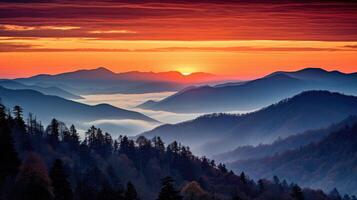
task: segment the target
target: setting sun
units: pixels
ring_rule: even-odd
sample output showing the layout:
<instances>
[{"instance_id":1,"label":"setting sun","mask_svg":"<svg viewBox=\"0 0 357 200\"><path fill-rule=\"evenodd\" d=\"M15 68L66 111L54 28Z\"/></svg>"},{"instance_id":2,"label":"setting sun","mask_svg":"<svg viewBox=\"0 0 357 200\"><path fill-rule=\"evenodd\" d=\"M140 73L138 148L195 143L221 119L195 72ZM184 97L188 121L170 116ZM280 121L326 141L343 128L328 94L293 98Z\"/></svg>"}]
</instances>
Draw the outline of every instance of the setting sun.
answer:
<instances>
[{"instance_id":1,"label":"setting sun","mask_svg":"<svg viewBox=\"0 0 357 200\"><path fill-rule=\"evenodd\" d=\"M186 76L190 75L195 72L197 71L193 68L191 67L180 67L175 70L179 72L183 75Z\"/></svg>"}]
</instances>

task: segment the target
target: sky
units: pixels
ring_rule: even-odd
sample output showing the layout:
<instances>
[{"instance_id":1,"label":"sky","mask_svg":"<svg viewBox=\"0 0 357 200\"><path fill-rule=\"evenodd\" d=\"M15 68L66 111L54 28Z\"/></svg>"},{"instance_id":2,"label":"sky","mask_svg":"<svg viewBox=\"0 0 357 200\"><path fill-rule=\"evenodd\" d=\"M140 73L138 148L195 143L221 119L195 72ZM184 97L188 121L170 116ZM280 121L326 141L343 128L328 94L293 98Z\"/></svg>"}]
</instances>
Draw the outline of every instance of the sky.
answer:
<instances>
[{"instance_id":1,"label":"sky","mask_svg":"<svg viewBox=\"0 0 357 200\"><path fill-rule=\"evenodd\" d=\"M116 72L137 71L169 71L176 70L186 74L201 71L223 75L234 75L246 79L258 77L279 70L294 70L306 67L319 67L329 70L339 70L345 72L353 72L357 70L357 3L350 1L288 1L259 0L249 1L240 0L232 1L188 1L184 0L156 1L145 0L108 1L80 0L76 1L58 0L49 1L43 0L0 1L0 78L24 77L42 73L54 74L78 69L104 67Z\"/></svg>"}]
</instances>

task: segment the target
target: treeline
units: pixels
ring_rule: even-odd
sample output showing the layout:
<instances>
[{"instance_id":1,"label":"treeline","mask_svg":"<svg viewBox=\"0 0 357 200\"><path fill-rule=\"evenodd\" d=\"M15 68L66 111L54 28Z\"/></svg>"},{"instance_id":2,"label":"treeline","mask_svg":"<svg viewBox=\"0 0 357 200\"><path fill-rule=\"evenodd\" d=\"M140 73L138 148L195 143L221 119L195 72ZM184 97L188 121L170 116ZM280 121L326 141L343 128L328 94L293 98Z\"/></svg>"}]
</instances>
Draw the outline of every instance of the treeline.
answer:
<instances>
[{"instance_id":1,"label":"treeline","mask_svg":"<svg viewBox=\"0 0 357 200\"><path fill-rule=\"evenodd\" d=\"M0 104L0 199L33 200L117 200L156 199L160 200L199 199L223 199L246 200L254 199L295 200L336 200L341 197L328 195L321 191L306 189L301 189L297 184L289 184L285 181L280 181L278 177L274 177L273 181L262 179L256 182L250 179L242 172L239 176L230 171L222 164L216 164L214 160L210 160L205 157L200 158L193 155L189 148L176 142L166 145L158 136L151 139L139 137L134 140L124 136L114 139L107 133L93 126L88 129L82 139L73 125L68 128L65 124L55 119L45 128L31 113L25 123L21 107L15 106L11 111Z\"/></svg>"}]
</instances>

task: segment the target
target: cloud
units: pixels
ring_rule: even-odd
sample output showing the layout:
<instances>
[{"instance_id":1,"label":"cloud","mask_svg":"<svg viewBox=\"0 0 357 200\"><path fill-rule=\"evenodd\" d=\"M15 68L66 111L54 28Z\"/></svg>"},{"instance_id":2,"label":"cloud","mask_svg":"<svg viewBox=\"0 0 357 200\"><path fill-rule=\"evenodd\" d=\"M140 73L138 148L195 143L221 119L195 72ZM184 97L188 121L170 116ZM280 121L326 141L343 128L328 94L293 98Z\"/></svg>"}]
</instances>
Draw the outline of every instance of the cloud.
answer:
<instances>
[{"instance_id":1,"label":"cloud","mask_svg":"<svg viewBox=\"0 0 357 200\"><path fill-rule=\"evenodd\" d=\"M61 31L69 30L78 29L81 27L73 26L26 26L16 25L7 24L3 25L0 25L0 30L13 31L23 31L40 30L63 30Z\"/></svg>"},{"instance_id":2,"label":"cloud","mask_svg":"<svg viewBox=\"0 0 357 200\"><path fill-rule=\"evenodd\" d=\"M116 137L120 135L125 135L134 136L141 133L152 129L161 124L156 123L150 123L145 121L139 120L134 120L126 119L122 120L108 119L102 119L104 120L99 120L82 123L84 127L88 127L93 125L102 129L107 132L109 132L112 136Z\"/></svg>"},{"instance_id":3,"label":"cloud","mask_svg":"<svg viewBox=\"0 0 357 200\"><path fill-rule=\"evenodd\" d=\"M137 33L136 31L124 30L96 30L94 31L88 31L88 33L97 34L104 34L102 33L106 34L117 33L128 34L132 34Z\"/></svg>"},{"instance_id":4,"label":"cloud","mask_svg":"<svg viewBox=\"0 0 357 200\"><path fill-rule=\"evenodd\" d=\"M342 47L349 48L355 49L356 48L357 50L357 44L355 45L346 45Z\"/></svg>"},{"instance_id":5,"label":"cloud","mask_svg":"<svg viewBox=\"0 0 357 200\"><path fill-rule=\"evenodd\" d=\"M122 48L124 49L116 48L45 48L38 45L23 44L7 42L0 42L0 52L139 52L137 53L144 52L286 52L319 51L357 51L356 47L353 45L346 45L342 47L307 47L287 47L281 46L268 47L246 46L219 47L174 47L152 48L138 48L134 49Z\"/></svg>"},{"instance_id":6,"label":"cloud","mask_svg":"<svg viewBox=\"0 0 357 200\"><path fill-rule=\"evenodd\" d=\"M18 31L0 30L0 36L13 37L95 37L99 39L142 40L261 40L296 40L341 41L357 41L357 4L350 1L286 1L282 2L274 1L226 1L218 3L212 0L208 1L187 1L181 0L153 2L155 1L79 1L56 0L58 1L36 1L42 3L26 3L31 1L0 2L0 18L2 24L16 25L18 29L24 28L25 30ZM82 27L77 29L58 29L49 27ZM31 29L42 26L47 29ZM120 30L131 31L124 33Z\"/></svg>"}]
</instances>

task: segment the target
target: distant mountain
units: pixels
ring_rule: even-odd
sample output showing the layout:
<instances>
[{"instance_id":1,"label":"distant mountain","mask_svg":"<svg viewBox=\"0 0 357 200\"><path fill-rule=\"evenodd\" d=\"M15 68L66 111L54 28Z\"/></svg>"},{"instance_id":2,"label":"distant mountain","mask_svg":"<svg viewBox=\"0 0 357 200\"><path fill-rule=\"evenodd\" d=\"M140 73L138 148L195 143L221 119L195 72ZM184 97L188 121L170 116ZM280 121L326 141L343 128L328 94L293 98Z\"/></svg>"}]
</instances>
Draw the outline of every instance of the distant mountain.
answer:
<instances>
[{"instance_id":1,"label":"distant mountain","mask_svg":"<svg viewBox=\"0 0 357 200\"><path fill-rule=\"evenodd\" d=\"M190 145L196 153L207 155L211 155L228 151L243 145L256 145L260 143L270 143L280 137L284 138L294 134L303 132L307 130L321 128L342 120L351 115L357 115L357 97L344 95L337 93L333 93L326 91L308 91L267 107L258 111L242 115L224 114L214 114L201 116L193 120L171 125L169 124L160 126L150 131L143 133L146 137L160 136L166 141L170 141L177 140L183 143Z\"/></svg>"},{"instance_id":2,"label":"distant mountain","mask_svg":"<svg viewBox=\"0 0 357 200\"><path fill-rule=\"evenodd\" d=\"M178 72L173 71L171 72L162 72L158 73L150 72L139 72L137 71L121 73L115 73L101 66L100 68L88 70L81 70L54 75L39 75L28 78L20 78L15 80L25 84L34 84L44 86L56 86L78 94L99 94L122 93L143 93L154 92L173 91L177 91L191 85L196 85L222 82L226 77L217 76L212 74L198 72L185 76Z\"/></svg>"},{"instance_id":3,"label":"distant mountain","mask_svg":"<svg viewBox=\"0 0 357 200\"><path fill-rule=\"evenodd\" d=\"M15 89L13 90L22 89L28 89L37 91L47 95L52 95L57 96L68 99L82 99L82 97L71 93L59 88L54 86L48 87L43 87L35 85L26 85L12 80L8 80L4 79L5 80L0 80L0 86L10 89Z\"/></svg>"},{"instance_id":4,"label":"distant mountain","mask_svg":"<svg viewBox=\"0 0 357 200\"><path fill-rule=\"evenodd\" d=\"M203 86L175 94L157 102L143 103L137 107L152 110L160 110L181 113L203 112L201 113L214 112L239 111L255 110L273 103L281 99L286 98L307 90L327 90L356 95L357 93L357 74L347 74L336 71L331 72L316 68L308 68L293 72L276 72L259 79L251 81L234 83L228 83L215 86Z\"/></svg>"},{"instance_id":5,"label":"distant mountain","mask_svg":"<svg viewBox=\"0 0 357 200\"><path fill-rule=\"evenodd\" d=\"M53 117L68 123L73 123L78 126L82 123L91 122L97 120L138 120L153 123L157 123L157 121L140 113L114 107L108 104L101 104L92 106L68 100L55 96L49 96L33 90L13 90L0 87L0 96L1 100L6 106L11 107L15 105L22 105L25 113L31 112L36 114L38 118L42 119L44 123L48 123Z\"/></svg>"},{"instance_id":6,"label":"distant mountain","mask_svg":"<svg viewBox=\"0 0 357 200\"><path fill-rule=\"evenodd\" d=\"M239 160L254 159L261 158L269 156L273 156L280 153L284 152L288 150L294 150L312 143L321 141L323 139L332 132L334 132L346 127L353 125L357 123L357 116L349 116L348 118L339 123L328 126L330 127L319 129L306 131L300 134L293 135L283 139L279 139L270 144L261 144L257 146L247 145L239 147L231 151L213 156L212 159L221 162L231 162Z\"/></svg>"},{"instance_id":7,"label":"distant mountain","mask_svg":"<svg viewBox=\"0 0 357 200\"><path fill-rule=\"evenodd\" d=\"M238 172L243 171L254 178L269 178L275 175L282 177L288 181L292 181L301 185L316 188L322 188L328 191L337 186L341 193L357 194L357 172L356 168L357 164L357 123L350 127L346 127L332 133L322 141L305 146L296 150L288 151L272 157L267 157L260 159L256 159L239 161L229 164L228 167Z\"/></svg>"}]
</instances>

